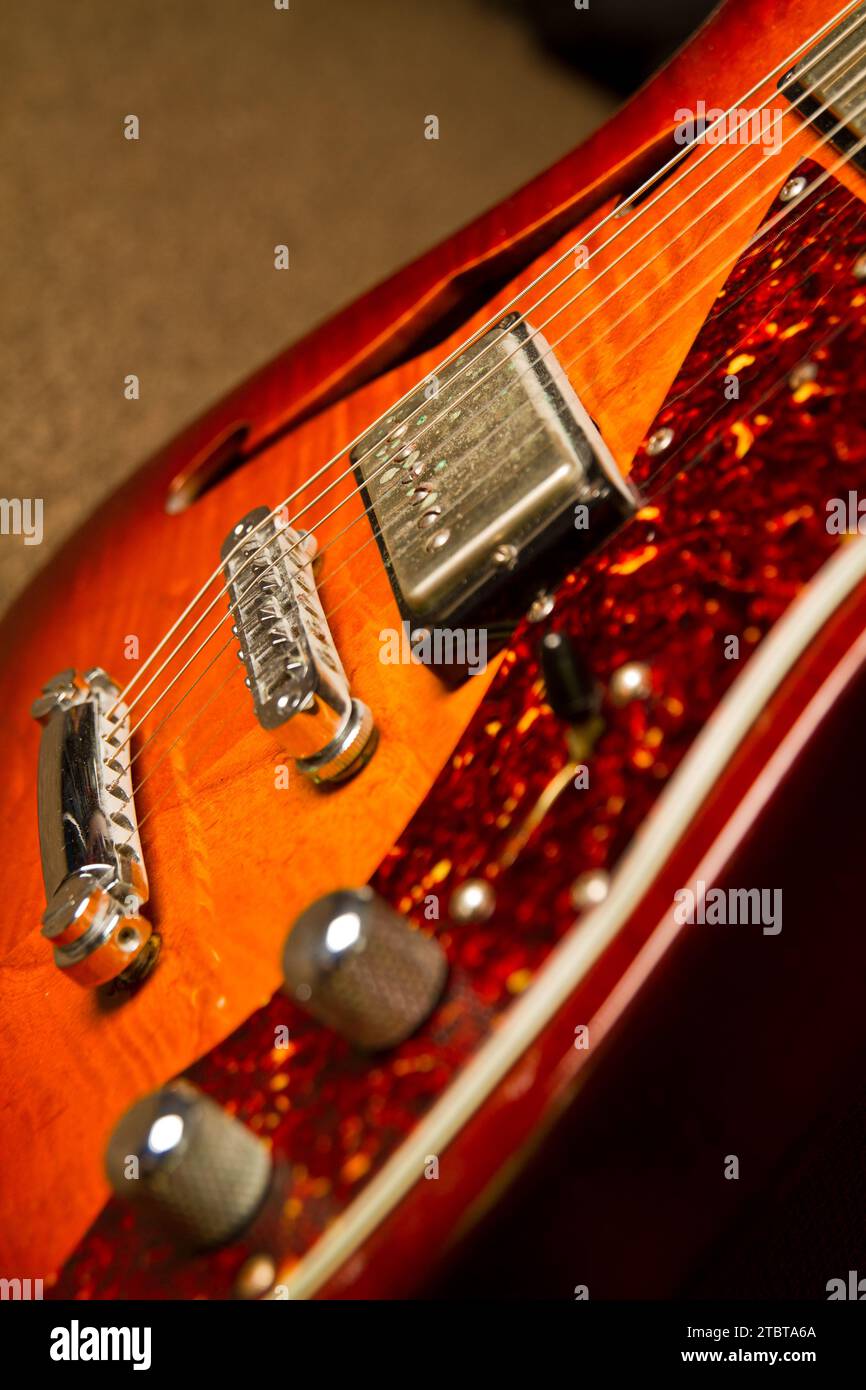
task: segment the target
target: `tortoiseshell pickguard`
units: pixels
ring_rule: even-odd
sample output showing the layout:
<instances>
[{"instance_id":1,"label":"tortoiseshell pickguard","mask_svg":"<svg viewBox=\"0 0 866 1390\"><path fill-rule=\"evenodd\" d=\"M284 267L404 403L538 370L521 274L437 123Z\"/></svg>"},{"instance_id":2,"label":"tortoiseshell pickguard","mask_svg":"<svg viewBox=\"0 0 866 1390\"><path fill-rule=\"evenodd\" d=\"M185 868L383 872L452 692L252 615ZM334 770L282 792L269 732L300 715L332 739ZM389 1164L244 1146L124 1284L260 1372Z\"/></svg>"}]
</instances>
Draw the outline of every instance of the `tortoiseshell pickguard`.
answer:
<instances>
[{"instance_id":1,"label":"tortoiseshell pickguard","mask_svg":"<svg viewBox=\"0 0 866 1390\"><path fill-rule=\"evenodd\" d=\"M375 876L374 887L421 928L436 933L451 959L451 984L444 1001L422 1032L382 1058L362 1058L279 994L191 1070L189 1077L252 1127L291 1168L289 1187L273 1231L282 1248L301 1256L362 1188L439 1096L576 918L569 891L578 874L590 867L613 869L670 776L764 634L841 541L827 530L827 501L866 484L866 389L857 365L866 334L866 284L854 274L854 261L866 251L866 207L832 179L740 259L730 275L652 428L675 432L669 450L654 458L642 447L632 473L648 504L558 588L554 613L542 624L522 623L483 704L424 803ZM227 1297L250 1248L241 1240L210 1256L182 1259L119 1202L112 1199L51 1288L52 1297L105 1298ZM570 632L602 682L629 659L649 663L653 695L623 708L605 704L606 727L592 759L589 787L564 792L511 868L497 872L496 860L550 778L566 762L563 727L544 702L536 649L547 626ZM464 878L488 875L496 881L497 909L487 922L457 926L447 918L450 893ZM275 1029L289 1027L289 1048L275 1050ZM739 638L739 660L728 659L725 638Z\"/></svg>"}]
</instances>

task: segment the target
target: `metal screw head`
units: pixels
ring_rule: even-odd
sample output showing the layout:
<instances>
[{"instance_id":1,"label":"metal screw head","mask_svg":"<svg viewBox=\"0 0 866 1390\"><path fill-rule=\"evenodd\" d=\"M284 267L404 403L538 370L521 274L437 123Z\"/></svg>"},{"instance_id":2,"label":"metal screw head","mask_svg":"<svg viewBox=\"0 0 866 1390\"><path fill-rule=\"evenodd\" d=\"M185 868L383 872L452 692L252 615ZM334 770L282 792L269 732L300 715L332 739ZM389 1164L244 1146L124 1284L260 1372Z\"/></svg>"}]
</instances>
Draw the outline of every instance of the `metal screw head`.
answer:
<instances>
[{"instance_id":1,"label":"metal screw head","mask_svg":"<svg viewBox=\"0 0 866 1390\"><path fill-rule=\"evenodd\" d=\"M117 934L117 944L120 950L126 953L131 953L137 950L142 941L139 933L134 926L123 926Z\"/></svg>"},{"instance_id":2,"label":"metal screw head","mask_svg":"<svg viewBox=\"0 0 866 1390\"><path fill-rule=\"evenodd\" d=\"M92 687L96 687L108 695L117 696L120 692L119 687L102 667L93 667L84 672L84 680Z\"/></svg>"},{"instance_id":3,"label":"metal screw head","mask_svg":"<svg viewBox=\"0 0 866 1390\"><path fill-rule=\"evenodd\" d=\"M450 529L444 528L435 533L428 543L427 547L428 551L434 552L444 547L450 538Z\"/></svg>"},{"instance_id":4,"label":"metal screw head","mask_svg":"<svg viewBox=\"0 0 866 1390\"><path fill-rule=\"evenodd\" d=\"M42 690L46 693L55 693L64 695L70 692L74 692L76 672L74 668L68 668L54 676L44 683Z\"/></svg>"},{"instance_id":5,"label":"metal screw head","mask_svg":"<svg viewBox=\"0 0 866 1390\"><path fill-rule=\"evenodd\" d=\"M852 270L854 277L859 280L866 279L866 251L858 256L853 265Z\"/></svg>"},{"instance_id":6,"label":"metal screw head","mask_svg":"<svg viewBox=\"0 0 866 1390\"><path fill-rule=\"evenodd\" d=\"M111 994L126 994L135 991L153 970L159 958L161 947L161 937L153 931L144 946L125 970L107 985L107 992Z\"/></svg>"},{"instance_id":7,"label":"metal screw head","mask_svg":"<svg viewBox=\"0 0 866 1390\"><path fill-rule=\"evenodd\" d=\"M257 1254L250 1257L243 1265L237 1275L234 1288L235 1295L239 1298L248 1300L260 1297L272 1288L276 1275L275 1261L267 1254Z\"/></svg>"},{"instance_id":8,"label":"metal screw head","mask_svg":"<svg viewBox=\"0 0 866 1390\"><path fill-rule=\"evenodd\" d=\"M32 717L39 721L46 720L57 710L65 707L73 701L79 688L75 670L71 668L58 673L42 685L42 693L33 703L31 707Z\"/></svg>"},{"instance_id":9,"label":"metal screw head","mask_svg":"<svg viewBox=\"0 0 866 1390\"><path fill-rule=\"evenodd\" d=\"M62 702L55 694L42 694L35 699L31 706L31 716L38 721L47 721L54 712L62 707Z\"/></svg>"},{"instance_id":10,"label":"metal screw head","mask_svg":"<svg viewBox=\"0 0 866 1390\"><path fill-rule=\"evenodd\" d=\"M645 663L634 661L624 664L612 674L609 684L609 695L615 705L623 706L634 700L648 698L652 690L652 678L650 669Z\"/></svg>"},{"instance_id":11,"label":"metal screw head","mask_svg":"<svg viewBox=\"0 0 866 1390\"><path fill-rule=\"evenodd\" d=\"M498 568L505 569L512 569L518 560L518 550L513 544L503 543L496 547L492 554L491 560Z\"/></svg>"},{"instance_id":12,"label":"metal screw head","mask_svg":"<svg viewBox=\"0 0 866 1390\"><path fill-rule=\"evenodd\" d=\"M670 446L674 438L674 431L668 427L664 427L652 433L647 442L646 451L651 456L657 456L666 451Z\"/></svg>"},{"instance_id":13,"label":"metal screw head","mask_svg":"<svg viewBox=\"0 0 866 1390\"><path fill-rule=\"evenodd\" d=\"M42 920L43 926L42 933L49 941L60 934L86 907L92 894L101 887L101 879L93 874L80 874L71 877L64 881L52 896L43 914Z\"/></svg>"},{"instance_id":14,"label":"metal screw head","mask_svg":"<svg viewBox=\"0 0 866 1390\"><path fill-rule=\"evenodd\" d=\"M527 617L530 622L536 623L545 620L555 609L555 600L553 595L546 591L541 591L533 601L527 613Z\"/></svg>"},{"instance_id":15,"label":"metal screw head","mask_svg":"<svg viewBox=\"0 0 866 1390\"><path fill-rule=\"evenodd\" d=\"M794 391L815 380L818 374L817 364L811 361L803 361L793 368L788 377L789 388Z\"/></svg>"},{"instance_id":16,"label":"metal screw head","mask_svg":"<svg viewBox=\"0 0 866 1390\"><path fill-rule=\"evenodd\" d=\"M486 921L493 913L496 903L495 893L489 882L479 879L467 879L454 890L450 899L449 914L452 920L462 924L473 922Z\"/></svg>"},{"instance_id":17,"label":"metal screw head","mask_svg":"<svg viewBox=\"0 0 866 1390\"><path fill-rule=\"evenodd\" d=\"M602 902L608 894L610 885L610 875L602 869L594 869L583 872L572 884L570 895L571 903L577 910L584 911Z\"/></svg>"},{"instance_id":18,"label":"metal screw head","mask_svg":"<svg viewBox=\"0 0 866 1390\"><path fill-rule=\"evenodd\" d=\"M791 201L800 195L807 187L807 178L798 175L788 180L783 187L780 193L780 200L784 202Z\"/></svg>"}]
</instances>

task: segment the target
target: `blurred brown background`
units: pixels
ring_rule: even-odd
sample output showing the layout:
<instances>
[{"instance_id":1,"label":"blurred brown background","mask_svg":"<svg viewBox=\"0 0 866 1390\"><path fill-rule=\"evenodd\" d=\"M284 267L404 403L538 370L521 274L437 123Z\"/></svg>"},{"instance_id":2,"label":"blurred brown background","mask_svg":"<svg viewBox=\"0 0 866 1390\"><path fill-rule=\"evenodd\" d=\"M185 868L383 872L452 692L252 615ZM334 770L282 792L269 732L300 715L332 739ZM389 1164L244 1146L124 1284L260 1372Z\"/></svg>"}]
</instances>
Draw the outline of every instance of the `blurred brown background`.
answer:
<instances>
[{"instance_id":1,"label":"blurred brown background","mask_svg":"<svg viewBox=\"0 0 866 1390\"><path fill-rule=\"evenodd\" d=\"M0 496L44 498L44 542L28 547L19 536L0 536L0 606L7 603L82 517L138 463L222 392L320 319L514 189L580 141L615 105L612 92L567 67L534 34L519 6L485 0L364 0L293 0L287 13L266 0L45 0L38 5L19 0L1 7L0 48L4 56L0 187L3 282L0 387L4 433ZM273 269L273 246L283 241L290 247L291 270ZM122 382L129 372L141 377L141 400L125 401ZM138 142L123 138L123 119L132 112L141 120ZM423 139L424 117L439 117L440 140Z\"/></svg>"}]
</instances>

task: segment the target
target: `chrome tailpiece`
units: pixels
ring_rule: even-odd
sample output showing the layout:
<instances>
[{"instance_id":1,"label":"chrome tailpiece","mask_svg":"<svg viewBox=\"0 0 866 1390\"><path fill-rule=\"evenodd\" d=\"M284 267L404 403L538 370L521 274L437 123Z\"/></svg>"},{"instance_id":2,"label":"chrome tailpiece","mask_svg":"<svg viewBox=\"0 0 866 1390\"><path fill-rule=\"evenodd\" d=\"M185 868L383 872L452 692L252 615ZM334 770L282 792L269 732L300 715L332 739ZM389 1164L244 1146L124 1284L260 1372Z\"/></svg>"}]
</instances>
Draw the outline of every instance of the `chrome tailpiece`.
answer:
<instances>
[{"instance_id":1,"label":"chrome tailpiece","mask_svg":"<svg viewBox=\"0 0 866 1390\"><path fill-rule=\"evenodd\" d=\"M56 966L82 986L94 987L118 978L121 984L134 984L152 968L158 953L159 939L138 911L149 895L135 813L129 754L129 720L126 705L116 703L120 691L103 670L95 668L80 676L68 669L47 682L31 711L43 726L38 764L38 813L41 856L47 903L43 919L43 935L52 942Z\"/></svg>"}]
</instances>

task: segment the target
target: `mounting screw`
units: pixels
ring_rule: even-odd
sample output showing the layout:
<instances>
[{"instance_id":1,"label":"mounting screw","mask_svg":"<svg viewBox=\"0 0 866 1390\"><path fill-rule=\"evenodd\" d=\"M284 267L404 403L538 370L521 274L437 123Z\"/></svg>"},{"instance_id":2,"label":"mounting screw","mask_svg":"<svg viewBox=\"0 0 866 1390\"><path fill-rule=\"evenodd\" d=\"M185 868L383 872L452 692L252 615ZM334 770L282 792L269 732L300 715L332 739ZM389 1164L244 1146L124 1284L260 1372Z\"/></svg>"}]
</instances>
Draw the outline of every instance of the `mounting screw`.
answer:
<instances>
[{"instance_id":1,"label":"mounting screw","mask_svg":"<svg viewBox=\"0 0 866 1390\"><path fill-rule=\"evenodd\" d=\"M455 889L450 899L449 914L453 921L463 924L474 922L486 921L493 913L496 903L495 893L489 882L479 879L468 879Z\"/></svg>"},{"instance_id":2,"label":"mounting screw","mask_svg":"<svg viewBox=\"0 0 866 1390\"><path fill-rule=\"evenodd\" d=\"M555 605L555 599L549 591L540 591L528 609L527 616L528 621L535 623L542 621L554 611Z\"/></svg>"},{"instance_id":3,"label":"mounting screw","mask_svg":"<svg viewBox=\"0 0 866 1390\"><path fill-rule=\"evenodd\" d=\"M818 374L817 364L811 361L803 361L793 368L788 377L788 385L792 392L815 380Z\"/></svg>"},{"instance_id":4,"label":"mounting screw","mask_svg":"<svg viewBox=\"0 0 866 1390\"><path fill-rule=\"evenodd\" d=\"M655 457L666 451L670 446L674 438L674 431L668 427L663 427L652 434L647 441L646 452L651 456Z\"/></svg>"},{"instance_id":5,"label":"mounting screw","mask_svg":"<svg viewBox=\"0 0 866 1390\"><path fill-rule=\"evenodd\" d=\"M516 547L512 544L506 543L502 543L495 548L491 557L493 564L502 569L512 569L516 564L518 557L518 552Z\"/></svg>"},{"instance_id":6,"label":"mounting screw","mask_svg":"<svg viewBox=\"0 0 866 1390\"><path fill-rule=\"evenodd\" d=\"M276 1267L273 1259L267 1254L256 1254L246 1260L237 1275L234 1288L236 1297L247 1300L259 1298L272 1288L276 1275Z\"/></svg>"},{"instance_id":7,"label":"mounting screw","mask_svg":"<svg viewBox=\"0 0 866 1390\"><path fill-rule=\"evenodd\" d=\"M434 552L439 550L445 546L450 538L450 529L444 528L435 533L427 544L427 548L428 552Z\"/></svg>"},{"instance_id":8,"label":"mounting screw","mask_svg":"<svg viewBox=\"0 0 866 1390\"><path fill-rule=\"evenodd\" d=\"M783 187L779 196L781 201L785 202L789 202L798 197L807 188L807 179L799 175L788 180Z\"/></svg>"},{"instance_id":9,"label":"mounting screw","mask_svg":"<svg viewBox=\"0 0 866 1390\"><path fill-rule=\"evenodd\" d=\"M570 895L572 906L581 911L586 910L601 903L608 895L610 884L610 878L608 873L601 869L594 869L583 872L572 884Z\"/></svg>"},{"instance_id":10,"label":"mounting screw","mask_svg":"<svg viewBox=\"0 0 866 1390\"><path fill-rule=\"evenodd\" d=\"M76 673L74 669L68 669L55 675L42 686L42 694L32 703L31 712L33 718L40 721L48 719L55 710L64 708L74 700L78 688L76 684Z\"/></svg>"},{"instance_id":11,"label":"mounting screw","mask_svg":"<svg viewBox=\"0 0 866 1390\"><path fill-rule=\"evenodd\" d=\"M624 706L635 699L648 699L652 690L652 680L650 668L645 663L633 661L623 665L612 674L609 684L609 694L613 703L618 706Z\"/></svg>"}]
</instances>

